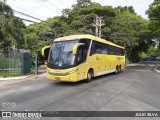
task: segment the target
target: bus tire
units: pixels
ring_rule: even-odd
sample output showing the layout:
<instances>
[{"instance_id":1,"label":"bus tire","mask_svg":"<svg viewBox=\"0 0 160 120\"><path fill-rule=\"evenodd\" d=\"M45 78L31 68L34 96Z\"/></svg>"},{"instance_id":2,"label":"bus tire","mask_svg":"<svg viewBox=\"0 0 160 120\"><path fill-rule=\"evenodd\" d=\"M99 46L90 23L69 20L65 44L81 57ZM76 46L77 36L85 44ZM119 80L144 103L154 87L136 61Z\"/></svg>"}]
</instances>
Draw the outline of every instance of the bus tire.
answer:
<instances>
[{"instance_id":1,"label":"bus tire","mask_svg":"<svg viewBox=\"0 0 160 120\"><path fill-rule=\"evenodd\" d=\"M88 83L92 80L93 76L93 71L91 70L89 70L87 74L87 80L86 78L85 82Z\"/></svg>"},{"instance_id":2,"label":"bus tire","mask_svg":"<svg viewBox=\"0 0 160 120\"><path fill-rule=\"evenodd\" d=\"M120 67L116 66L115 74L118 74L119 72L119 68Z\"/></svg>"}]
</instances>

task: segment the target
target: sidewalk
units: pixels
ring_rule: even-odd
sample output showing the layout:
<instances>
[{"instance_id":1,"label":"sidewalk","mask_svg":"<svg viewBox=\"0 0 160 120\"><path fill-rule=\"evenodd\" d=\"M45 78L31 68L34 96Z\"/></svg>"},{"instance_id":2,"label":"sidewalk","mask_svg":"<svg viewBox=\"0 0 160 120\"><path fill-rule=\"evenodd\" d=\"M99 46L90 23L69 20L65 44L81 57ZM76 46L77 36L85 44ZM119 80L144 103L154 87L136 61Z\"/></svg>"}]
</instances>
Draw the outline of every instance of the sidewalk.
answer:
<instances>
[{"instance_id":1,"label":"sidewalk","mask_svg":"<svg viewBox=\"0 0 160 120\"><path fill-rule=\"evenodd\" d=\"M9 77L3 78L5 77L0 77L0 83L2 81L6 81L19 80L33 79L35 79L41 76L44 76L46 72L46 65L43 65L39 67L38 70L39 74L35 75L34 74L21 76L13 77Z\"/></svg>"},{"instance_id":2,"label":"sidewalk","mask_svg":"<svg viewBox=\"0 0 160 120\"><path fill-rule=\"evenodd\" d=\"M10 84L15 83L17 83L30 80L36 80L43 75L41 74L37 75L34 75L23 78L19 79L9 79L11 80L8 79L4 80L0 80L0 85ZM44 74L44 73L43 72L43 74ZM1 78L0 77L0 79L1 79Z\"/></svg>"},{"instance_id":3,"label":"sidewalk","mask_svg":"<svg viewBox=\"0 0 160 120\"><path fill-rule=\"evenodd\" d=\"M13 80L24 79L35 75L33 74L29 75L22 76L14 77L9 77L3 78L5 77L0 78L0 81L11 80Z\"/></svg>"},{"instance_id":4,"label":"sidewalk","mask_svg":"<svg viewBox=\"0 0 160 120\"><path fill-rule=\"evenodd\" d=\"M159 65L158 63L154 69L156 72L160 73L160 62Z\"/></svg>"},{"instance_id":5,"label":"sidewalk","mask_svg":"<svg viewBox=\"0 0 160 120\"><path fill-rule=\"evenodd\" d=\"M160 71L160 65L158 65L156 69Z\"/></svg>"}]
</instances>

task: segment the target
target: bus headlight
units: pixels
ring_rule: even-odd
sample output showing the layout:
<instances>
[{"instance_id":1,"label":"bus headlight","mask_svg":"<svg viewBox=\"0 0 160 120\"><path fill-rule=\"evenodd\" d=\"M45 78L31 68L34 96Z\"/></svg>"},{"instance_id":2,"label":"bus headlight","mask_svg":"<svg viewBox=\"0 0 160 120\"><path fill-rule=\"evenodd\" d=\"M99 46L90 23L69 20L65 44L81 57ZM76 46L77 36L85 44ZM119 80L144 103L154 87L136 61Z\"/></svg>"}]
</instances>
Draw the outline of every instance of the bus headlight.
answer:
<instances>
[{"instance_id":1,"label":"bus headlight","mask_svg":"<svg viewBox=\"0 0 160 120\"><path fill-rule=\"evenodd\" d=\"M69 72L63 73L61 73L51 72L47 70L47 73L55 76L64 76L74 73L78 71L78 69L75 69Z\"/></svg>"},{"instance_id":2,"label":"bus headlight","mask_svg":"<svg viewBox=\"0 0 160 120\"><path fill-rule=\"evenodd\" d=\"M68 75L74 73L78 71L78 69L74 69L76 70L73 70L69 72L63 73L66 75Z\"/></svg>"}]
</instances>

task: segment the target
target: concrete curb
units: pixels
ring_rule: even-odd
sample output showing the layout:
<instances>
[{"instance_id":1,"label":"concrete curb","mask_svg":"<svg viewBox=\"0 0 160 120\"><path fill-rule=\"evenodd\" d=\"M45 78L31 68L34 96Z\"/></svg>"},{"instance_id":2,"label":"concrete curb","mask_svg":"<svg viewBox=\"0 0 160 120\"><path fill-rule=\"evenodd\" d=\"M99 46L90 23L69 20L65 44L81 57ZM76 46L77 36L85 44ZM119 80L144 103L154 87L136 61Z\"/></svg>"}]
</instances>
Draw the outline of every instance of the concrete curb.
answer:
<instances>
[{"instance_id":1,"label":"concrete curb","mask_svg":"<svg viewBox=\"0 0 160 120\"><path fill-rule=\"evenodd\" d=\"M139 65L140 61L139 63L134 63L126 65L126 67L130 66L134 66ZM156 63L158 64L154 67L154 71L158 72L159 74L160 72L160 70L155 69L158 67L159 63ZM141 66L146 66L142 64ZM151 65L149 66L153 66L155 65Z\"/></svg>"},{"instance_id":2,"label":"concrete curb","mask_svg":"<svg viewBox=\"0 0 160 120\"><path fill-rule=\"evenodd\" d=\"M145 64L133 63L131 64L126 65L126 67L131 66L138 66L136 65L141 66L147 66ZM154 65L147 65L150 66L156 66Z\"/></svg>"},{"instance_id":3,"label":"concrete curb","mask_svg":"<svg viewBox=\"0 0 160 120\"><path fill-rule=\"evenodd\" d=\"M160 73L160 70L155 69L158 67L158 64L157 64L154 69L154 71L155 71L159 73Z\"/></svg>"},{"instance_id":4,"label":"concrete curb","mask_svg":"<svg viewBox=\"0 0 160 120\"><path fill-rule=\"evenodd\" d=\"M136 63L132 63L127 65L126 66L126 67L131 66L135 66L140 64ZM143 64L140 66L145 66Z\"/></svg>"},{"instance_id":5,"label":"concrete curb","mask_svg":"<svg viewBox=\"0 0 160 120\"><path fill-rule=\"evenodd\" d=\"M32 74L30 75L18 77L12 77L4 78L0 78L0 82L1 81L13 80L24 79L28 77L34 76L34 74Z\"/></svg>"}]
</instances>

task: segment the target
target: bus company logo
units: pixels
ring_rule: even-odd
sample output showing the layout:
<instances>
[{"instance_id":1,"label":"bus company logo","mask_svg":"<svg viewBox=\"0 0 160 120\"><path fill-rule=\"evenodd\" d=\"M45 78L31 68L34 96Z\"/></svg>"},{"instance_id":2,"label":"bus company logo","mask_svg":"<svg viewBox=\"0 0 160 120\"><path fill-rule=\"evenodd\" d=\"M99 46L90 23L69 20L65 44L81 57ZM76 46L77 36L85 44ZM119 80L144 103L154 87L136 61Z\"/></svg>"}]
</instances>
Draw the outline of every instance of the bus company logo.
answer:
<instances>
[{"instance_id":1,"label":"bus company logo","mask_svg":"<svg viewBox=\"0 0 160 120\"><path fill-rule=\"evenodd\" d=\"M99 57L97 55L96 60L99 60Z\"/></svg>"},{"instance_id":2,"label":"bus company logo","mask_svg":"<svg viewBox=\"0 0 160 120\"><path fill-rule=\"evenodd\" d=\"M12 116L11 112L2 111L2 118L11 118Z\"/></svg>"},{"instance_id":3,"label":"bus company logo","mask_svg":"<svg viewBox=\"0 0 160 120\"><path fill-rule=\"evenodd\" d=\"M42 117L42 113L41 112L43 111L27 111L29 110L23 111L6 111L2 110L1 113L1 117L2 115L3 120L9 120L16 119L14 120L21 119L40 119Z\"/></svg>"}]
</instances>

